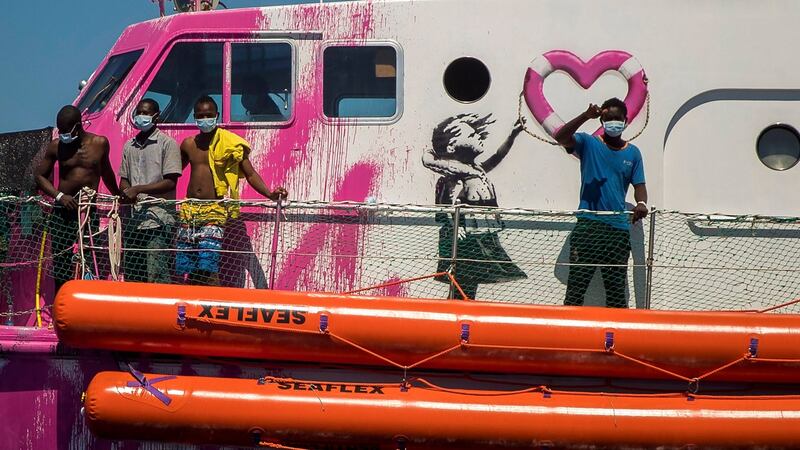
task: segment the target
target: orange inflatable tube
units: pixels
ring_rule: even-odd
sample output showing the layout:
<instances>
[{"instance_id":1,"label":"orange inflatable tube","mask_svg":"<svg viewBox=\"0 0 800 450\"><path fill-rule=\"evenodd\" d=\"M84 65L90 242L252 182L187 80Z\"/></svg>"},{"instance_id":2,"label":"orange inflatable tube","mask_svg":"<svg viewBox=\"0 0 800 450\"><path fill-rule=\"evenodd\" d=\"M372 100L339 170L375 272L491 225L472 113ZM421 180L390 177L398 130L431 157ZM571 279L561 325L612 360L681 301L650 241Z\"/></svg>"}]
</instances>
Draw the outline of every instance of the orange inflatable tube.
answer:
<instances>
[{"instance_id":1,"label":"orange inflatable tube","mask_svg":"<svg viewBox=\"0 0 800 450\"><path fill-rule=\"evenodd\" d=\"M302 381L283 379L254 380L171 376L118 372L101 372L88 385L84 402L86 422L95 434L105 438L244 445L307 447L340 443L360 443L370 448L402 438L410 449L451 446L466 448L554 445L559 447L584 446L656 446L747 447L795 447L800 440L800 397L794 396L780 397L687 397L681 394L635 395L533 391L512 393L462 392L415 384L411 386Z\"/></svg>"},{"instance_id":2,"label":"orange inflatable tube","mask_svg":"<svg viewBox=\"0 0 800 450\"><path fill-rule=\"evenodd\" d=\"M56 330L61 341L73 347L227 357L365 365L388 365L406 369L414 368L590 376L680 379L692 383L703 379L776 382L796 382L800 365L800 316L735 312L675 312L584 307L542 306L477 302L353 296L334 294L72 280L61 289L54 304Z\"/></svg>"}]
</instances>

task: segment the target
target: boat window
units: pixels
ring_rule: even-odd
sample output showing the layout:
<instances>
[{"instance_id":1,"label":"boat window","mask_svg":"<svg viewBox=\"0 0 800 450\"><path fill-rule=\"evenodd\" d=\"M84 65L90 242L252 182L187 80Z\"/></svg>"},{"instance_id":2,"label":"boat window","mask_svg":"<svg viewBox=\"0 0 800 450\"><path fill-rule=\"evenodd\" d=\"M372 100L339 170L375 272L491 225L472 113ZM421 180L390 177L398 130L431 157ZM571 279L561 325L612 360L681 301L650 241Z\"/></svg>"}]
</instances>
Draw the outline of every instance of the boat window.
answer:
<instances>
[{"instance_id":1,"label":"boat window","mask_svg":"<svg viewBox=\"0 0 800 450\"><path fill-rule=\"evenodd\" d=\"M480 100L489 90L491 79L488 69L482 61L472 57L463 57L455 60L446 68L443 80L446 91L452 98L460 102L469 103Z\"/></svg>"},{"instance_id":2,"label":"boat window","mask_svg":"<svg viewBox=\"0 0 800 450\"><path fill-rule=\"evenodd\" d=\"M398 90L397 61L397 51L394 47L385 45L375 45L371 46L330 46L323 51L323 106L324 114L328 117L355 118L383 118L395 116L398 112L397 95Z\"/></svg>"},{"instance_id":3,"label":"boat window","mask_svg":"<svg viewBox=\"0 0 800 450\"><path fill-rule=\"evenodd\" d=\"M781 171L789 169L795 166L800 158L800 135L796 129L786 124L774 124L764 129L760 134L757 140L757 155L763 164L773 170Z\"/></svg>"},{"instance_id":4,"label":"boat window","mask_svg":"<svg viewBox=\"0 0 800 450\"><path fill-rule=\"evenodd\" d=\"M231 122L285 122L290 119L293 106L293 76L292 47L288 42L280 43L233 43L231 47Z\"/></svg>"},{"instance_id":5,"label":"boat window","mask_svg":"<svg viewBox=\"0 0 800 450\"><path fill-rule=\"evenodd\" d=\"M197 99L207 94L217 102L220 114L220 120L222 120L223 54L223 44L219 42L183 42L175 44L142 98L152 98L158 102L161 110L161 118L164 123L194 123L193 108Z\"/></svg>"},{"instance_id":6,"label":"boat window","mask_svg":"<svg viewBox=\"0 0 800 450\"><path fill-rule=\"evenodd\" d=\"M88 89L84 89L85 93L76 107L82 112L93 113L102 110L113 96L132 68L142 54L144 50L137 50L110 57L107 63Z\"/></svg>"}]
</instances>

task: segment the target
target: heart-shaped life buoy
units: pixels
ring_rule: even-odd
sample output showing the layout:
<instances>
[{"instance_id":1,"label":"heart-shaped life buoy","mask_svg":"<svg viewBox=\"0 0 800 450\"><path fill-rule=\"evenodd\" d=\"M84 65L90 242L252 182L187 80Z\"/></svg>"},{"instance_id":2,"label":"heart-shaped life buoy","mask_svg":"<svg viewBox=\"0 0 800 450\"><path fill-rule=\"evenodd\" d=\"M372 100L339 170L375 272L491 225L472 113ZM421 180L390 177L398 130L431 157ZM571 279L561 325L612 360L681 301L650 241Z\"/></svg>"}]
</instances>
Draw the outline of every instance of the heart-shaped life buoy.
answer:
<instances>
[{"instance_id":1,"label":"heart-shaped life buoy","mask_svg":"<svg viewBox=\"0 0 800 450\"><path fill-rule=\"evenodd\" d=\"M636 59L629 53L619 50L610 50L599 53L586 62L573 53L563 50L554 50L543 54L532 61L526 72L523 94L528 107L536 120L551 137L565 124L564 120L556 113L544 94L543 90L545 78L554 72L560 70L568 74L583 88L587 89L606 72L612 70L619 72L627 81L628 91L624 101L628 107L627 118L628 124L640 113L647 99L647 80L644 70ZM603 131L601 126L594 134L599 134Z\"/></svg>"}]
</instances>

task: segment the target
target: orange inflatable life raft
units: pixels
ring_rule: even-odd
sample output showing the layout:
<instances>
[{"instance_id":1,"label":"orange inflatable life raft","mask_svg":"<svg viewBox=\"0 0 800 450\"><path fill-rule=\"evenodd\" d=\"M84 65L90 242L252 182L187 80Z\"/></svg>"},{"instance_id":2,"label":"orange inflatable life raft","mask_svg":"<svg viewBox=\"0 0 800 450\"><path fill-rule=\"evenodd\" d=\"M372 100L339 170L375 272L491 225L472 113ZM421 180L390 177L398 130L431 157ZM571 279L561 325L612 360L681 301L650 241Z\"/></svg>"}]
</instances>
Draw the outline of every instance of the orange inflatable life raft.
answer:
<instances>
[{"instance_id":1,"label":"orange inflatable life raft","mask_svg":"<svg viewBox=\"0 0 800 450\"><path fill-rule=\"evenodd\" d=\"M89 428L98 436L111 439L152 440L210 444L280 446L305 448L337 443L390 443L399 436L406 441L409 449L453 446L463 448L532 446L549 444L559 447L613 446L626 448L643 446L753 448L795 447L800 440L800 397L718 397L671 394L636 395L542 391L506 392L454 391L427 385L356 384L276 379L251 380L142 374L135 372L101 372L88 384L83 409Z\"/></svg>"},{"instance_id":2,"label":"orange inflatable life raft","mask_svg":"<svg viewBox=\"0 0 800 450\"><path fill-rule=\"evenodd\" d=\"M90 281L70 281L60 290L54 306L56 331L61 341L73 347L209 356L358 365L388 365L405 369L420 368L442 370L665 379L772 382L797 382L800 363L800 315L735 312L680 312L508 304L484 302L353 296L336 294Z\"/></svg>"}]
</instances>

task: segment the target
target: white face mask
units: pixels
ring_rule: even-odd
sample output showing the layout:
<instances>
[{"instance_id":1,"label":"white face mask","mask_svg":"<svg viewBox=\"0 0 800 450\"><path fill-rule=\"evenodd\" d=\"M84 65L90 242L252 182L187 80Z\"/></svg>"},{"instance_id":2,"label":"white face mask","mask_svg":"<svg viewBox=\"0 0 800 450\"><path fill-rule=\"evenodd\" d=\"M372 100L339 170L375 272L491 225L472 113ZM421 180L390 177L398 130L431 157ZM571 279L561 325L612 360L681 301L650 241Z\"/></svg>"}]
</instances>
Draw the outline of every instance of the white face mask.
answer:
<instances>
[{"instance_id":1,"label":"white face mask","mask_svg":"<svg viewBox=\"0 0 800 450\"><path fill-rule=\"evenodd\" d=\"M155 124L155 116L151 116L142 114L140 115L136 115L133 119L133 123L135 128L141 131L148 131L152 129Z\"/></svg>"},{"instance_id":2,"label":"white face mask","mask_svg":"<svg viewBox=\"0 0 800 450\"><path fill-rule=\"evenodd\" d=\"M73 143L77 138L77 136L73 136L72 134L68 133L64 134L59 134L59 139L62 143L67 144Z\"/></svg>"},{"instance_id":3,"label":"white face mask","mask_svg":"<svg viewBox=\"0 0 800 450\"><path fill-rule=\"evenodd\" d=\"M62 143L66 144L70 144L77 140L78 136L72 134L75 130L76 129L78 124L75 124L72 129L69 133L60 133L59 135L59 139Z\"/></svg>"},{"instance_id":4,"label":"white face mask","mask_svg":"<svg viewBox=\"0 0 800 450\"><path fill-rule=\"evenodd\" d=\"M606 135L613 137L617 137L621 135L626 127L626 123L623 121L607 121L603 123L603 127Z\"/></svg>"},{"instance_id":5,"label":"white face mask","mask_svg":"<svg viewBox=\"0 0 800 450\"><path fill-rule=\"evenodd\" d=\"M217 127L217 116L212 118L196 119L196 124L200 130L204 133L209 133Z\"/></svg>"}]
</instances>

